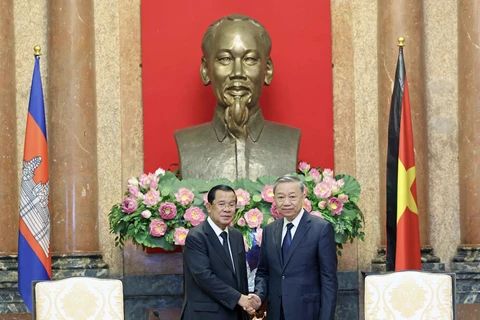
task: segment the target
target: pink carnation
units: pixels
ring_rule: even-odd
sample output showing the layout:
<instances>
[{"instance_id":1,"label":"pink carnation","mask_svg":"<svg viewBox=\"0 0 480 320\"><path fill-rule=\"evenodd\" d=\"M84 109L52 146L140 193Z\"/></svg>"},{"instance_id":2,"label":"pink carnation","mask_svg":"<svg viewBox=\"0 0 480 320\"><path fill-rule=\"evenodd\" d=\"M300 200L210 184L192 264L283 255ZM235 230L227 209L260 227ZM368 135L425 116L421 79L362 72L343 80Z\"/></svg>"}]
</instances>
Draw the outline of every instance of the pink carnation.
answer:
<instances>
[{"instance_id":1,"label":"pink carnation","mask_svg":"<svg viewBox=\"0 0 480 320\"><path fill-rule=\"evenodd\" d=\"M162 219L153 219L150 224L150 234L155 237L160 237L164 235L167 229L167 227Z\"/></svg>"},{"instance_id":2,"label":"pink carnation","mask_svg":"<svg viewBox=\"0 0 480 320\"><path fill-rule=\"evenodd\" d=\"M255 234L255 239L258 246L261 246L263 233L263 229L261 228L257 228Z\"/></svg>"},{"instance_id":3,"label":"pink carnation","mask_svg":"<svg viewBox=\"0 0 480 320\"><path fill-rule=\"evenodd\" d=\"M304 161L301 161L298 166L299 170L305 173L306 172L310 170L310 164Z\"/></svg>"},{"instance_id":4,"label":"pink carnation","mask_svg":"<svg viewBox=\"0 0 480 320\"><path fill-rule=\"evenodd\" d=\"M314 189L314 194L318 197L323 198L327 198L331 196L332 192L332 191L329 185L324 180L323 182L316 184L315 188Z\"/></svg>"},{"instance_id":5,"label":"pink carnation","mask_svg":"<svg viewBox=\"0 0 480 320\"><path fill-rule=\"evenodd\" d=\"M122 203L122 211L125 213L130 214L134 212L138 207L137 200L133 198L129 197L126 197Z\"/></svg>"},{"instance_id":6,"label":"pink carnation","mask_svg":"<svg viewBox=\"0 0 480 320\"><path fill-rule=\"evenodd\" d=\"M184 228L185 227L178 227L180 228L176 228L174 234L174 244L177 245L185 245L185 241L188 234L189 230Z\"/></svg>"},{"instance_id":7,"label":"pink carnation","mask_svg":"<svg viewBox=\"0 0 480 320\"><path fill-rule=\"evenodd\" d=\"M273 202L271 206L270 211L273 216L278 219L283 217L281 213L278 212L277 207L275 202Z\"/></svg>"},{"instance_id":8,"label":"pink carnation","mask_svg":"<svg viewBox=\"0 0 480 320\"><path fill-rule=\"evenodd\" d=\"M333 214L340 215L342 211L343 207L343 203L337 198L335 197L331 197L328 202L328 206Z\"/></svg>"},{"instance_id":9,"label":"pink carnation","mask_svg":"<svg viewBox=\"0 0 480 320\"><path fill-rule=\"evenodd\" d=\"M261 196L264 201L269 203L273 203L274 201L274 197L273 186L271 185L266 185L262 191L261 192Z\"/></svg>"},{"instance_id":10,"label":"pink carnation","mask_svg":"<svg viewBox=\"0 0 480 320\"><path fill-rule=\"evenodd\" d=\"M151 207L156 205L160 200L159 191L154 190L150 189L145 195L143 202L147 207Z\"/></svg>"},{"instance_id":11,"label":"pink carnation","mask_svg":"<svg viewBox=\"0 0 480 320\"><path fill-rule=\"evenodd\" d=\"M237 222L237 225L241 227L245 226L246 222L244 218L239 218Z\"/></svg>"},{"instance_id":12,"label":"pink carnation","mask_svg":"<svg viewBox=\"0 0 480 320\"><path fill-rule=\"evenodd\" d=\"M317 211L311 211L310 214L318 217L323 218L323 217L322 213L321 213Z\"/></svg>"},{"instance_id":13,"label":"pink carnation","mask_svg":"<svg viewBox=\"0 0 480 320\"><path fill-rule=\"evenodd\" d=\"M184 216L185 220L190 222L193 226L197 226L198 225L206 219L206 215L203 211L203 210L198 207L189 207L185 212Z\"/></svg>"},{"instance_id":14,"label":"pink carnation","mask_svg":"<svg viewBox=\"0 0 480 320\"><path fill-rule=\"evenodd\" d=\"M312 210L311 201L305 198L304 201L303 205L303 209L304 209L308 212L310 212Z\"/></svg>"},{"instance_id":15,"label":"pink carnation","mask_svg":"<svg viewBox=\"0 0 480 320\"><path fill-rule=\"evenodd\" d=\"M315 168L312 168L309 172L310 175L317 184L320 180L321 175L319 171Z\"/></svg>"},{"instance_id":16,"label":"pink carnation","mask_svg":"<svg viewBox=\"0 0 480 320\"><path fill-rule=\"evenodd\" d=\"M155 189L159 181L159 179L157 175L150 173L148 175L144 173L139 178L139 184L142 188L146 189L151 188Z\"/></svg>"},{"instance_id":17,"label":"pink carnation","mask_svg":"<svg viewBox=\"0 0 480 320\"><path fill-rule=\"evenodd\" d=\"M250 197L250 193L247 191L242 189L238 189L234 191L237 197L237 206L243 207L249 204Z\"/></svg>"},{"instance_id":18,"label":"pink carnation","mask_svg":"<svg viewBox=\"0 0 480 320\"><path fill-rule=\"evenodd\" d=\"M250 228L255 228L260 227L261 224L263 220L263 215L261 211L259 209L255 208L250 210L245 213L245 219L247 223Z\"/></svg>"},{"instance_id":19,"label":"pink carnation","mask_svg":"<svg viewBox=\"0 0 480 320\"><path fill-rule=\"evenodd\" d=\"M194 198L194 196L193 192L185 188L181 188L177 191L179 192L175 194L176 201L185 206L192 202Z\"/></svg>"},{"instance_id":20,"label":"pink carnation","mask_svg":"<svg viewBox=\"0 0 480 320\"><path fill-rule=\"evenodd\" d=\"M158 210L161 217L166 220L172 219L176 216L177 212L176 205L170 202L165 202L161 204L159 209Z\"/></svg>"}]
</instances>

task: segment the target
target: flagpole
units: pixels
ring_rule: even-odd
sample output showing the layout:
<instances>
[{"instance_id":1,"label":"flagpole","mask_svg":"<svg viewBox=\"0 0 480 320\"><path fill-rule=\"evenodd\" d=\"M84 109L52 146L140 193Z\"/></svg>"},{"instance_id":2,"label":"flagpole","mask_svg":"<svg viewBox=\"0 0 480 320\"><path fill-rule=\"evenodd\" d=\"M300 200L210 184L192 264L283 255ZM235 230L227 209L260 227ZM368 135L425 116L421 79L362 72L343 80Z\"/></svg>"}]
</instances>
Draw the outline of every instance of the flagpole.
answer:
<instances>
[{"instance_id":1,"label":"flagpole","mask_svg":"<svg viewBox=\"0 0 480 320\"><path fill-rule=\"evenodd\" d=\"M35 45L33 49L34 49L34 56L37 57L41 56L41 47L39 45Z\"/></svg>"},{"instance_id":2,"label":"flagpole","mask_svg":"<svg viewBox=\"0 0 480 320\"><path fill-rule=\"evenodd\" d=\"M401 36L401 37L398 38L398 45L401 49L402 48L405 46L404 41L405 43L405 38Z\"/></svg>"}]
</instances>

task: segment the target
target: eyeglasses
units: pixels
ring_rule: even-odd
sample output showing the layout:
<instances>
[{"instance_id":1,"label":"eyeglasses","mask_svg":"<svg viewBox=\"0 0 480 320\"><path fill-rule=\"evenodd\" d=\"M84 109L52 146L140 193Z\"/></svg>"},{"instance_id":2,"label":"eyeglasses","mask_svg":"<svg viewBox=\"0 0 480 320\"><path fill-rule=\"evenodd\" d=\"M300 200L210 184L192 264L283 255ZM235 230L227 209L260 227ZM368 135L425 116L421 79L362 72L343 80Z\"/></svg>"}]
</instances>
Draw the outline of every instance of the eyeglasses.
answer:
<instances>
[{"instance_id":1,"label":"eyeglasses","mask_svg":"<svg viewBox=\"0 0 480 320\"><path fill-rule=\"evenodd\" d=\"M214 204L220 209L222 210L226 208L230 208L235 209L237 208L236 204L233 204L219 203Z\"/></svg>"}]
</instances>

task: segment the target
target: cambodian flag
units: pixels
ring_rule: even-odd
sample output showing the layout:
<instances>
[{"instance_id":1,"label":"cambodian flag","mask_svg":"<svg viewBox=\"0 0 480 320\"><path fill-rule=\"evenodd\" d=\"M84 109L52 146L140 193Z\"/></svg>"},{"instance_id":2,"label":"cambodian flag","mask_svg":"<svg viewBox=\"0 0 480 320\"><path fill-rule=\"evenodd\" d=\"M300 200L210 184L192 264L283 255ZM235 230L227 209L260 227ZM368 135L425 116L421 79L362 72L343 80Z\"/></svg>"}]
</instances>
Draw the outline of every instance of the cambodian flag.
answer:
<instances>
[{"instance_id":1,"label":"cambodian flag","mask_svg":"<svg viewBox=\"0 0 480 320\"><path fill-rule=\"evenodd\" d=\"M32 281L39 280L51 280L52 276L51 266L50 237L49 192L48 161L47 135L42 84L40 72L40 57L36 55L31 89L26 129L20 198L19 240L18 247L18 282L19 292L28 309L32 312Z\"/></svg>"}]
</instances>

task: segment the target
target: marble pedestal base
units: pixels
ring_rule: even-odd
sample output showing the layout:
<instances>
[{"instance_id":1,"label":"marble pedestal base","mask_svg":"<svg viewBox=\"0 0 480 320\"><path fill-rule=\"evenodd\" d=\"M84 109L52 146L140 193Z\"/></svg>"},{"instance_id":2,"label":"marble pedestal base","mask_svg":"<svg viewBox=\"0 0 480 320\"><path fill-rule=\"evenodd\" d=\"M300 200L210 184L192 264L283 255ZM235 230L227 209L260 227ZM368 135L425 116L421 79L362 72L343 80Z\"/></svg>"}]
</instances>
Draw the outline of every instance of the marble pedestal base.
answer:
<instances>
[{"instance_id":1,"label":"marble pedestal base","mask_svg":"<svg viewBox=\"0 0 480 320\"><path fill-rule=\"evenodd\" d=\"M440 262L440 258L434 255L433 248L429 247L424 247L426 248L421 248L421 252L422 270L432 272L445 272L445 264ZM372 272L386 272L386 249L382 247L382 248L377 249L377 255L372 261Z\"/></svg>"},{"instance_id":2,"label":"marble pedestal base","mask_svg":"<svg viewBox=\"0 0 480 320\"><path fill-rule=\"evenodd\" d=\"M77 276L83 276L104 278L108 276L108 267L102 259L100 254L68 254L63 255L52 255L52 275L54 280ZM20 314L29 312L22 300L18 291L18 261L17 256L0 256L0 314Z\"/></svg>"},{"instance_id":3,"label":"marble pedestal base","mask_svg":"<svg viewBox=\"0 0 480 320\"><path fill-rule=\"evenodd\" d=\"M457 303L471 304L475 303L476 304L480 303L480 247L474 247L462 246L457 249L457 254L453 259L451 265L452 271L456 273L457 289Z\"/></svg>"}]
</instances>

